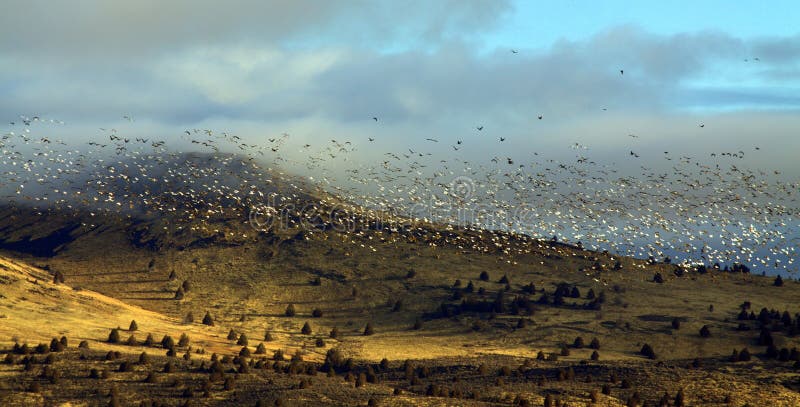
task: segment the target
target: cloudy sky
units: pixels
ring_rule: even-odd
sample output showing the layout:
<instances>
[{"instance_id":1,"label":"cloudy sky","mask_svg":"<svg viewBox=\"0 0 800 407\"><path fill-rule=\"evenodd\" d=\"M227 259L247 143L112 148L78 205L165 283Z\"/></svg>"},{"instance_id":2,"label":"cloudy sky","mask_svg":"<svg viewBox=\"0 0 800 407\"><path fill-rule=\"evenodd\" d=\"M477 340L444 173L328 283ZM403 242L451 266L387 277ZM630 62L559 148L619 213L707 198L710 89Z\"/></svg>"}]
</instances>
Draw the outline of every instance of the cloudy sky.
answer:
<instances>
[{"instance_id":1,"label":"cloudy sky","mask_svg":"<svg viewBox=\"0 0 800 407\"><path fill-rule=\"evenodd\" d=\"M79 142L98 137L97 127L124 126L123 114L136 119L129 132L163 138L178 137L186 128L207 128L239 134L253 142L288 131L298 143L318 143L334 138L365 142L371 136L377 143L363 146L361 153L414 146L433 136L444 141L465 140L463 155L476 160L493 148L506 155L583 143L602 156L624 155L631 148L629 134L639 135L637 148L645 152L667 146L687 152L762 148L753 165L769 165L800 176L800 165L794 157L800 149L800 10L793 1L771 1L768 7L754 1L654 2L628 1L373 1L138 1L134 2L5 0L0 25L0 117L5 124L23 115L38 115L67 122L63 133Z\"/></svg>"}]
</instances>

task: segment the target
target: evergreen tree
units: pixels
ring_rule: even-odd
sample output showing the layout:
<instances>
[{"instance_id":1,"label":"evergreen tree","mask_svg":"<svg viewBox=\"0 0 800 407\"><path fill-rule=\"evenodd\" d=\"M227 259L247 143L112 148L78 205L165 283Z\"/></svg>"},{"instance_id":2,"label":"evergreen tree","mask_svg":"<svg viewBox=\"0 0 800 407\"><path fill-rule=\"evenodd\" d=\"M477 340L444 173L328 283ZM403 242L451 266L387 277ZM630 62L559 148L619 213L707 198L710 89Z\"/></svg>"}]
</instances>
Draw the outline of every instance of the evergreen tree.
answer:
<instances>
[{"instance_id":1,"label":"evergreen tree","mask_svg":"<svg viewBox=\"0 0 800 407\"><path fill-rule=\"evenodd\" d=\"M289 304L286 309L285 311L285 315L288 317L294 317L296 314L295 308L293 304Z\"/></svg>"},{"instance_id":2,"label":"evergreen tree","mask_svg":"<svg viewBox=\"0 0 800 407\"><path fill-rule=\"evenodd\" d=\"M203 324L209 326L214 326L214 322L213 319L208 311L207 311L202 321Z\"/></svg>"},{"instance_id":3,"label":"evergreen tree","mask_svg":"<svg viewBox=\"0 0 800 407\"><path fill-rule=\"evenodd\" d=\"M120 341L120 336L119 331L115 328L116 329L112 329L109 335L108 342L111 343L119 343Z\"/></svg>"}]
</instances>

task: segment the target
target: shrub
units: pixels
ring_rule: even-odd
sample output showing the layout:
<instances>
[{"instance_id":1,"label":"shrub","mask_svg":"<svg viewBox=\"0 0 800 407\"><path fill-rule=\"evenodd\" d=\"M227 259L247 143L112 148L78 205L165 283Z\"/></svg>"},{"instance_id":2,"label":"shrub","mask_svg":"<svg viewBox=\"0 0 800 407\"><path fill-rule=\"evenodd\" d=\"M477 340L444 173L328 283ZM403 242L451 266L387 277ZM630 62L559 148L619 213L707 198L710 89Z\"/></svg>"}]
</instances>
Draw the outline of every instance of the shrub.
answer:
<instances>
[{"instance_id":1,"label":"shrub","mask_svg":"<svg viewBox=\"0 0 800 407\"><path fill-rule=\"evenodd\" d=\"M358 376L355 383L355 387L363 387L367 382L366 374L362 372Z\"/></svg>"},{"instance_id":2,"label":"shrub","mask_svg":"<svg viewBox=\"0 0 800 407\"><path fill-rule=\"evenodd\" d=\"M674 400L674 403L673 403L675 407L684 407L685 405L685 400L683 390L684 389L680 389L677 393Z\"/></svg>"},{"instance_id":3,"label":"shrub","mask_svg":"<svg viewBox=\"0 0 800 407\"><path fill-rule=\"evenodd\" d=\"M419 330L422 328L422 324L423 324L421 319L417 318L414 323L412 327L413 330Z\"/></svg>"},{"instance_id":4,"label":"shrub","mask_svg":"<svg viewBox=\"0 0 800 407\"><path fill-rule=\"evenodd\" d=\"M214 322L213 319L208 311L207 311L202 321L203 324L209 326L214 326Z\"/></svg>"},{"instance_id":5,"label":"shrub","mask_svg":"<svg viewBox=\"0 0 800 407\"><path fill-rule=\"evenodd\" d=\"M468 293L472 293L474 290L474 285L472 281L469 281L467 286L466 286L464 290Z\"/></svg>"},{"instance_id":6,"label":"shrub","mask_svg":"<svg viewBox=\"0 0 800 407\"><path fill-rule=\"evenodd\" d=\"M53 283L56 284L63 284L65 280L63 273L60 271L55 271L53 279Z\"/></svg>"},{"instance_id":7,"label":"shrub","mask_svg":"<svg viewBox=\"0 0 800 407\"><path fill-rule=\"evenodd\" d=\"M681 323L679 318L676 317L672 319L671 324L672 328L679 331Z\"/></svg>"},{"instance_id":8,"label":"shrub","mask_svg":"<svg viewBox=\"0 0 800 407\"><path fill-rule=\"evenodd\" d=\"M233 389L235 384L233 379L234 378L229 376L229 377L226 378L223 385L223 389L226 391L234 390Z\"/></svg>"},{"instance_id":9,"label":"shrub","mask_svg":"<svg viewBox=\"0 0 800 407\"><path fill-rule=\"evenodd\" d=\"M289 304L286 309L285 312L285 316L289 317L293 317L296 315L296 311L294 306L293 304Z\"/></svg>"},{"instance_id":10,"label":"shrub","mask_svg":"<svg viewBox=\"0 0 800 407\"><path fill-rule=\"evenodd\" d=\"M700 329L699 333L702 338L707 338L711 336L710 330L707 325L702 325L704 326Z\"/></svg>"},{"instance_id":11,"label":"shrub","mask_svg":"<svg viewBox=\"0 0 800 407\"><path fill-rule=\"evenodd\" d=\"M648 344L644 344L640 351L640 354L650 359L656 359L656 355L652 347Z\"/></svg>"}]
</instances>

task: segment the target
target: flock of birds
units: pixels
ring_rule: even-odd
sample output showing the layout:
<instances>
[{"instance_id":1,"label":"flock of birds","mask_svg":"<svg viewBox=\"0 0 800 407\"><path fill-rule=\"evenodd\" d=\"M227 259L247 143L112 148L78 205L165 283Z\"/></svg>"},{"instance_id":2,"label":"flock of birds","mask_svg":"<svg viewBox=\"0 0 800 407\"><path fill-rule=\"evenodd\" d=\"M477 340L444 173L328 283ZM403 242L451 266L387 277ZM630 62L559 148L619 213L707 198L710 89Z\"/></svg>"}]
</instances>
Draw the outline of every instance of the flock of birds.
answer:
<instances>
[{"instance_id":1,"label":"flock of birds","mask_svg":"<svg viewBox=\"0 0 800 407\"><path fill-rule=\"evenodd\" d=\"M633 150L619 158L638 168L634 174L589 156L590 148L577 142L564 147L570 158L564 159L533 151L523 159L491 155L480 161L465 159L460 150L471 141L463 136L452 144L453 151L442 154L438 138L429 138L414 147L380 153L379 131L365 140L334 139L312 144L285 133L259 140L206 129L190 129L168 140L131 136L135 129L102 129L92 140L76 146L56 137L63 121L21 116L0 139L0 190L7 204L28 204L40 210L81 209L93 214L108 212L165 215L191 220L187 227L195 229L218 216L239 216L258 206L274 208L314 196L329 208L340 202L350 202L386 216L462 226L477 231L498 230L577 243L584 247L640 257L673 257L673 261L739 263L758 268L795 271L800 231L798 220L798 182L781 181L778 172L749 168L746 157L759 150L718 151L702 157L664 153L656 160L644 160ZM299 176L291 176L266 166L274 165ZM313 195L310 186L315 186L326 193ZM125 116L126 127L134 126L131 116ZM493 243L499 247L508 244L500 239ZM368 145L368 157L358 151ZM484 125L477 125L475 131L484 133ZM381 124L378 117L371 118L376 126ZM640 137L630 134L632 144Z\"/></svg>"}]
</instances>

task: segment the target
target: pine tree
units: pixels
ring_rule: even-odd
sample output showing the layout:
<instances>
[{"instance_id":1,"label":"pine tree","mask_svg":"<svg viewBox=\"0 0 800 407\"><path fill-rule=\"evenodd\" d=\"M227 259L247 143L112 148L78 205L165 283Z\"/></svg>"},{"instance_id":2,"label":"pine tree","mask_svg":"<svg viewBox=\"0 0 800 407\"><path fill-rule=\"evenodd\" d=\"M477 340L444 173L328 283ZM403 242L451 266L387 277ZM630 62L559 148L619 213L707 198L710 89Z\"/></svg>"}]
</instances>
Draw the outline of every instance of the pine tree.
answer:
<instances>
[{"instance_id":1,"label":"pine tree","mask_svg":"<svg viewBox=\"0 0 800 407\"><path fill-rule=\"evenodd\" d=\"M364 330L364 336L374 335L374 331L371 323L367 323Z\"/></svg>"},{"instance_id":2,"label":"pine tree","mask_svg":"<svg viewBox=\"0 0 800 407\"><path fill-rule=\"evenodd\" d=\"M583 348L584 346L584 341L582 337L579 336L575 338L573 345L574 348L579 349Z\"/></svg>"},{"instance_id":3,"label":"pine tree","mask_svg":"<svg viewBox=\"0 0 800 407\"><path fill-rule=\"evenodd\" d=\"M176 346L172 337L168 335L166 335L162 338L161 342L161 346L166 349L172 349Z\"/></svg>"},{"instance_id":4,"label":"pine tree","mask_svg":"<svg viewBox=\"0 0 800 407\"><path fill-rule=\"evenodd\" d=\"M294 317L296 313L295 308L293 304L289 304L286 309L285 311L285 315L288 317Z\"/></svg>"},{"instance_id":5,"label":"pine tree","mask_svg":"<svg viewBox=\"0 0 800 407\"><path fill-rule=\"evenodd\" d=\"M309 323L307 322L305 322L301 330L301 333L305 335L311 335L312 331L312 330Z\"/></svg>"},{"instance_id":6,"label":"pine tree","mask_svg":"<svg viewBox=\"0 0 800 407\"><path fill-rule=\"evenodd\" d=\"M245 333L242 333L239 337L237 343L237 345L243 346L247 346L248 344L248 339Z\"/></svg>"},{"instance_id":7,"label":"pine tree","mask_svg":"<svg viewBox=\"0 0 800 407\"><path fill-rule=\"evenodd\" d=\"M119 331L115 328L116 329L112 329L109 335L108 342L111 343L119 343L120 341L120 336Z\"/></svg>"},{"instance_id":8,"label":"pine tree","mask_svg":"<svg viewBox=\"0 0 800 407\"><path fill-rule=\"evenodd\" d=\"M213 319L208 311L207 311L202 321L203 324L206 325L210 326L214 326L214 322Z\"/></svg>"},{"instance_id":9,"label":"pine tree","mask_svg":"<svg viewBox=\"0 0 800 407\"><path fill-rule=\"evenodd\" d=\"M259 344L256 348L255 354L264 354L266 353L266 349L264 344L263 343L259 343Z\"/></svg>"},{"instance_id":10,"label":"pine tree","mask_svg":"<svg viewBox=\"0 0 800 407\"><path fill-rule=\"evenodd\" d=\"M136 331L138 330L138 326L135 320L132 320L129 326L128 331Z\"/></svg>"}]
</instances>

